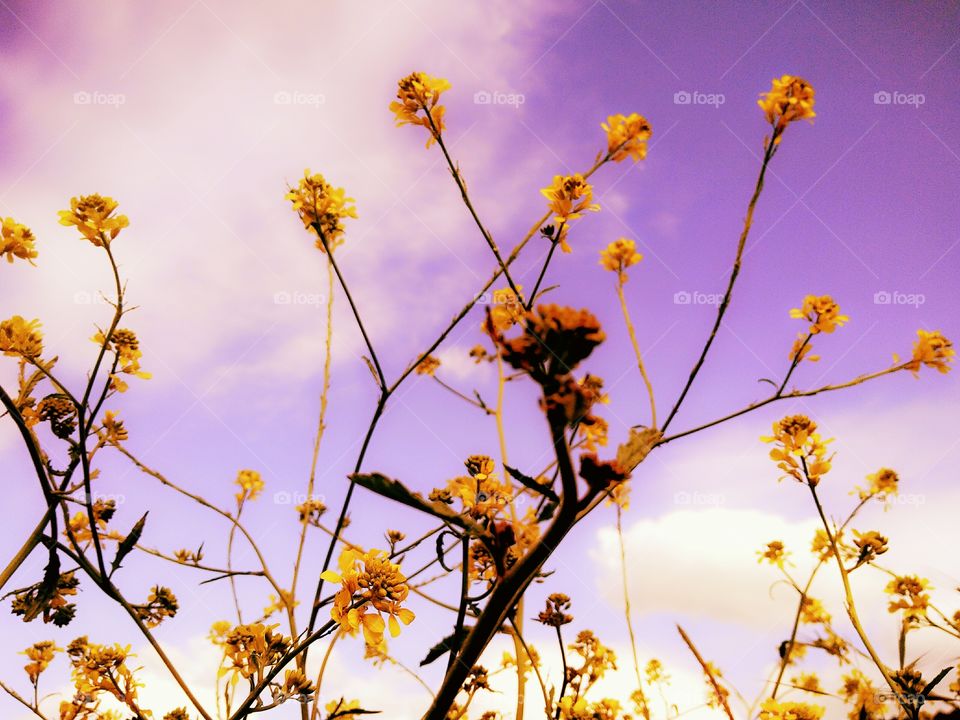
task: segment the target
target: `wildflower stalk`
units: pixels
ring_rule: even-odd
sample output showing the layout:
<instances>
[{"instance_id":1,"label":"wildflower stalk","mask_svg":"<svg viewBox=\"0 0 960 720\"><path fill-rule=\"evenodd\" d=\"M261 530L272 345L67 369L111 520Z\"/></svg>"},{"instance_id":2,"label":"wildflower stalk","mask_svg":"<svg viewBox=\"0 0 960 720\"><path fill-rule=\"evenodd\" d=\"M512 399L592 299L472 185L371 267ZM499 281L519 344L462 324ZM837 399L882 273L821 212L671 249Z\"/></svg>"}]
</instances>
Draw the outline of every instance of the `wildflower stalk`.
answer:
<instances>
[{"instance_id":1,"label":"wildflower stalk","mask_svg":"<svg viewBox=\"0 0 960 720\"><path fill-rule=\"evenodd\" d=\"M634 352L637 360L638 368L648 393L651 413L651 427L657 429L657 421L656 406L653 387L645 368L636 334L635 328L630 316L624 293L625 276L622 269L618 274L616 287L619 302Z\"/></svg>"},{"instance_id":2,"label":"wildflower stalk","mask_svg":"<svg viewBox=\"0 0 960 720\"><path fill-rule=\"evenodd\" d=\"M461 646L456 661L449 669L432 704L424 715L422 720L444 720L471 668L479 659L483 651L508 617L510 612L549 557L576 522L578 501L576 476L565 433L565 419L561 412L552 411L547 414L564 492L555 517L541 538L509 571L489 596L488 602Z\"/></svg>"},{"instance_id":3,"label":"wildflower stalk","mask_svg":"<svg viewBox=\"0 0 960 720\"><path fill-rule=\"evenodd\" d=\"M624 614L630 642L633 663L635 671L638 689L642 689L642 683L637 652L636 638L633 625L628 583L628 576L625 545L622 528L622 509L620 505L616 505L616 526L619 543L621 574L624 602Z\"/></svg>"},{"instance_id":4,"label":"wildflower stalk","mask_svg":"<svg viewBox=\"0 0 960 720\"><path fill-rule=\"evenodd\" d=\"M681 626L677 624L677 629L683 640L700 665L703 671L713 688L722 709L730 720L735 720L726 698L725 692L716 677L708 662L706 662L690 638Z\"/></svg>"},{"instance_id":5,"label":"wildflower stalk","mask_svg":"<svg viewBox=\"0 0 960 720\"><path fill-rule=\"evenodd\" d=\"M566 654L562 636L561 624L556 624L555 629L561 657L561 663L563 676L558 697L558 702L554 716L555 720L559 720L561 711L560 704L564 697L569 680L568 668Z\"/></svg>"},{"instance_id":6,"label":"wildflower stalk","mask_svg":"<svg viewBox=\"0 0 960 720\"><path fill-rule=\"evenodd\" d=\"M745 245L752 226L754 211L762 191L767 168L778 147L779 131L775 129L772 137L767 142L760 170L753 194L748 206L743 229L740 236L734 262L725 294L718 308L716 319L705 344L690 374L686 383L663 425L664 432L672 421L678 411L705 361L714 340L721 325L732 295L733 288L740 272Z\"/></svg>"},{"instance_id":7,"label":"wildflower stalk","mask_svg":"<svg viewBox=\"0 0 960 720\"><path fill-rule=\"evenodd\" d=\"M915 714L915 710L902 695L902 690L895 682L874 648L867 635L859 618L849 580L849 575L842 558L836 537L827 519L817 493L815 483L811 482L808 476L805 458L801 458L808 486L829 541L832 553L836 559L843 586L847 613L850 620L866 651L909 718Z\"/></svg>"},{"instance_id":8,"label":"wildflower stalk","mask_svg":"<svg viewBox=\"0 0 960 720\"><path fill-rule=\"evenodd\" d=\"M0 591L12 576L42 540L45 528L55 514L56 506L52 505L48 509L28 538L4 569L0 573Z\"/></svg>"}]
</instances>

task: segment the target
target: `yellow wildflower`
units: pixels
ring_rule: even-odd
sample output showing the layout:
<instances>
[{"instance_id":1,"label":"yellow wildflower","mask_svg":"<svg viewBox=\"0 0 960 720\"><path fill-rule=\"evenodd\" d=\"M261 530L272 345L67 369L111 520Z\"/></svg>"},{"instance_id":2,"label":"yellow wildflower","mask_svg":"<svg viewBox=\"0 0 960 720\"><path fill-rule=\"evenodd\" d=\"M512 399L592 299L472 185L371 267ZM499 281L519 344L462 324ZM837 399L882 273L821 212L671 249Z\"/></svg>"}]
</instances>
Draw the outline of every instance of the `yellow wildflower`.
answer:
<instances>
[{"instance_id":1,"label":"yellow wildflower","mask_svg":"<svg viewBox=\"0 0 960 720\"><path fill-rule=\"evenodd\" d=\"M563 252L570 253L571 249L566 239L569 222L580 217L585 211L597 212L601 207L593 202L592 187L581 174L575 174L568 176L555 175L551 185L540 191L547 198L549 209L555 214L554 221L561 225L558 241Z\"/></svg>"},{"instance_id":2,"label":"yellow wildflower","mask_svg":"<svg viewBox=\"0 0 960 720\"><path fill-rule=\"evenodd\" d=\"M42 352L42 337L39 320L35 319L28 322L21 316L15 315L7 320L0 322L0 350L4 355L31 359L39 357Z\"/></svg>"},{"instance_id":3,"label":"yellow wildflower","mask_svg":"<svg viewBox=\"0 0 960 720\"><path fill-rule=\"evenodd\" d=\"M444 121L445 107L437 104L441 94L451 87L447 80L430 76L420 72L415 72L398 81L397 100L392 102L389 107L396 117L396 125L410 124L424 126L431 133L426 145L427 149L439 138L445 128Z\"/></svg>"},{"instance_id":4,"label":"yellow wildflower","mask_svg":"<svg viewBox=\"0 0 960 720\"><path fill-rule=\"evenodd\" d=\"M791 680L792 685L800 689L810 692L821 693L823 692L819 678L815 673L802 673Z\"/></svg>"},{"instance_id":5,"label":"yellow wildflower","mask_svg":"<svg viewBox=\"0 0 960 720\"><path fill-rule=\"evenodd\" d=\"M917 331L918 339L914 345L912 359L906 364L906 368L916 376L922 364L935 369L941 373L946 373L950 371L949 363L953 362L956 353L952 346L952 342L938 331L926 331L921 329Z\"/></svg>"},{"instance_id":6,"label":"yellow wildflower","mask_svg":"<svg viewBox=\"0 0 960 720\"><path fill-rule=\"evenodd\" d=\"M779 702L770 698L763 703L758 720L820 720L823 716L825 709L821 706L817 706L804 703L786 702Z\"/></svg>"},{"instance_id":7,"label":"yellow wildflower","mask_svg":"<svg viewBox=\"0 0 960 720\"><path fill-rule=\"evenodd\" d=\"M790 317L797 319L805 319L812 324L808 331L814 335L822 332L830 334L838 327L842 326L849 320L848 316L840 314L839 305L828 295L821 296L807 295L804 299L801 308L795 308L790 310Z\"/></svg>"},{"instance_id":8,"label":"yellow wildflower","mask_svg":"<svg viewBox=\"0 0 960 720\"><path fill-rule=\"evenodd\" d=\"M123 328L118 328L113 331L108 343L103 331L99 331L90 339L98 345L105 345L116 354L119 373L132 375L143 379L151 379L151 374L141 370L139 362L143 352L139 349L139 341L135 333L131 330ZM111 376L113 385L118 392L124 392L129 388L125 382L115 374Z\"/></svg>"},{"instance_id":9,"label":"yellow wildflower","mask_svg":"<svg viewBox=\"0 0 960 720\"><path fill-rule=\"evenodd\" d=\"M897 576L885 587L885 592L893 596L888 606L889 612L895 613L901 610L904 612L904 619L908 622L915 622L925 616L930 600L927 590L929 589L929 581L915 576Z\"/></svg>"},{"instance_id":10,"label":"yellow wildflower","mask_svg":"<svg viewBox=\"0 0 960 720\"><path fill-rule=\"evenodd\" d=\"M322 252L326 252L325 245L332 251L343 242L344 228L342 222L343 218L356 218L356 208L352 205L353 199L345 196L344 188L335 188L319 174L311 174L307 168L296 189L291 188L284 198L291 201L293 208L299 215L306 229L317 236L316 245Z\"/></svg>"},{"instance_id":11,"label":"yellow wildflower","mask_svg":"<svg viewBox=\"0 0 960 720\"><path fill-rule=\"evenodd\" d=\"M782 569L789 553L785 549L784 545L782 541L770 541L767 545L765 550L757 552L758 558L758 563L762 563L765 561Z\"/></svg>"},{"instance_id":12,"label":"yellow wildflower","mask_svg":"<svg viewBox=\"0 0 960 720\"><path fill-rule=\"evenodd\" d=\"M30 229L26 226L17 222L12 218L3 218L0 233L0 257L6 256L9 263L13 263L15 257L26 260L33 266L32 260L38 256L34 245L35 237Z\"/></svg>"},{"instance_id":13,"label":"yellow wildflower","mask_svg":"<svg viewBox=\"0 0 960 720\"><path fill-rule=\"evenodd\" d=\"M819 624L828 625L831 620L831 616L818 599L808 596L804 596L800 608L800 621L807 624Z\"/></svg>"},{"instance_id":14,"label":"yellow wildflower","mask_svg":"<svg viewBox=\"0 0 960 720\"><path fill-rule=\"evenodd\" d=\"M760 438L765 442L775 442L779 446L772 449L769 455L785 473L800 482L808 481L815 486L822 476L831 470L831 459L826 456L826 446L831 440L823 441L817 431L817 424L804 415L796 415L786 417L773 424L773 435Z\"/></svg>"},{"instance_id":15,"label":"yellow wildflower","mask_svg":"<svg viewBox=\"0 0 960 720\"><path fill-rule=\"evenodd\" d=\"M436 370L440 367L441 363L439 359L432 355L428 355L416 366L415 370L416 374L422 375L433 376Z\"/></svg>"},{"instance_id":16,"label":"yellow wildflower","mask_svg":"<svg viewBox=\"0 0 960 720\"><path fill-rule=\"evenodd\" d=\"M247 469L239 470L235 483L239 486L240 490L235 496L238 502L241 503L247 500L255 500L266 486L259 472Z\"/></svg>"},{"instance_id":17,"label":"yellow wildflower","mask_svg":"<svg viewBox=\"0 0 960 720\"><path fill-rule=\"evenodd\" d=\"M601 124L602 129L606 131L608 142L608 153L612 161L619 162L629 157L635 161L643 160L646 156L647 150L647 143L652 133L650 125L646 118L636 113L628 115L618 114L609 116L606 123Z\"/></svg>"},{"instance_id":18,"label":"yellow wildflower","mask_svg":"<svg viewBox=\"0 0 960 720\"><path fill-rule=\"evenodd\" d=\"M115 445L128 439L128 433L122 420L118 418L115 411L107 410L101 422L104 440L109 444Z\"/></svg>"},{"instance_id":19,"label":"yellow wildflower","mask_svg":"<svg viewBox=\"0 0 960 720\"><path fill-rule=\"evenodd\" d=\"M36 685L40 674L44 672L55 657L55 653L62 650L62 648L57 647L53 641L39 641L20 653L26 655L30 661L24 668L32 684Z\"/></svg>"},{"instance_id":20,"label":"yellow wildflower","mask_svg":"<svg viewBox=\"0 0 960 720\"><path fill-rule=\"evenodd\" d=\"M96 247L101 247L117 236L121 230L129 225L128 217L122 215L113 215L119 204L111 198L97 194L71 198L71 209L59 212L60 224L66 226L75 225L82 235L93 243Z\"/></svg>"},{"instance_id":21,"label":"yellow wildflower","mask_svg":"<svg viewBox=\"0 0 960 720\"><path fill-rule=\"evenodd\" d=\"M814 107L814 89L802 78L784 74L782 78L773 78L771 90L767 93L762 94L758 104L765 114L768 122L772 124L777 132L781 132L789 123L804 119L812 120L815 116Z\"/></svg>"},{"instance_id":22,"label":"yellow wildflower","mask_svg":"<svg viewBox=\"0 0 960 720\"><path fill-rule=\"evenodd\" d=\"M390 561L385 552L376 549L363 552L357 549L347 548L341 554L338 564L340 572L327 570L321 576L325 581L338 583L342 586L335 596L330 616L348 633L362 628L365 641L371 645L380 645L385 627L383 615L387 615L387 623L391 636L396 637L400 632L398 620L407 626L415 619L414 612L400 606L409 594L409 587L399 565Z\"/></svg>"},{"instance_id":23,"label":"yellow wildflower","mask_svg":"<svg viewBox=\"0 0 960 720\"><path fill-rule=\"evenodd\" d=\"M489 317L495 331L502 332L508 330L523 318L524 310L522 299L518 298L512 287L493 290ZM522 292L522 286L517 285L517 289Z\"/></svg>"},{"instance_id":24,"label":"yellow wildflower","mask_svg":"<svg viewBox=\"0 0 960 720\"><path fill-rule=\"evenodd\" d=\"M871 497L879 496L883 499L887 499L889 496L896 495L898 491L899 476L894 470L887 468L881 468L877 472L867 476L868 484L866 488L856 487L860 500L865 500Z\"/></svg>"},{"instance_id":25,"label":"yellow wildflower","mask_svg":"<svg viewBox=\"0 0 960 720\"><path fill-rule=\"evenodd\" d=\"M621 238L610 243L600 254L600 265L606 269L618 273L620 284L627 282L627 277L624 271L629 267L638 263L643 259L643 255L636 251L635 241L625 238Z\"/></svg>"}]
</instances>

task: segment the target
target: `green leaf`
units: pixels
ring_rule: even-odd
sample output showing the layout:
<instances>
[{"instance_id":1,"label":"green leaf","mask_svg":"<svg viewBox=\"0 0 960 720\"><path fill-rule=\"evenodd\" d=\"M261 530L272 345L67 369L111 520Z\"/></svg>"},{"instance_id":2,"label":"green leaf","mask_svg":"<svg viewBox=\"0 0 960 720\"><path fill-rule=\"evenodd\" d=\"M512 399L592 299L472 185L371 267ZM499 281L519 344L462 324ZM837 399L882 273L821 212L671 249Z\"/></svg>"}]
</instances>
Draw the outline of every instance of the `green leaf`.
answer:
<instances>
[{"instance_id":1,"label":"green leaf","mask_svg":"<svg viewBox=\"0 0 960 720\"><path fill-rule=\"evenodd\" d=\"M120 568L121 563L130 552L134 549L140 538L143 532L148 512L141 517L133 527L130 532L118 545L115 557L112 562L109 574L111 576Z\"/></svg>"},{"instance_id":2,"label":"green leaf","mask_svg":"<svg viewBox=\"0 0 960 720\"><path fill-rule=\"evenodd\" d=\"M526 487L539 493L554 502L559 502L559 496L548 486L539 482L535 479L508 465L504 465L509 475Z\"/></svg>"}]
</instances>

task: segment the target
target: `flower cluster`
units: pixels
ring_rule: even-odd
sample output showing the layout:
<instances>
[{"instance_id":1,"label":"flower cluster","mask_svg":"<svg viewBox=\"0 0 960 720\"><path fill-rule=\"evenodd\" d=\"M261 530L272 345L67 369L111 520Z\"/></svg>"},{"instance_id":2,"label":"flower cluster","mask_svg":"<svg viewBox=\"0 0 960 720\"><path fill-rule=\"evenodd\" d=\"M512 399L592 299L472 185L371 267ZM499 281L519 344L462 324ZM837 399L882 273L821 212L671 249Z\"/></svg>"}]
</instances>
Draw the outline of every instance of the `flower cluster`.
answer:
<instances>
[{"instance_id":1,"label":"flower cluster","mask_svg":"<svg viewBox=\"0 0 960 720\"><path fill-rule=\"evenodd\" d=\"M566 240L570 222L581 217L586 211L595 212L600 210L600 205L593 203L593 188L580 173L567 176L556 175L553 179L551 185L541 190L542 195L547 198L549 210L554 213L554 222L559 225L555 241L560 243L561 250L566 253L572 252Z\"/></svg>"},{"instance_id":2,"label":"flower cluster","mask_svg":"<svg viewBox=\"0 0 960 720\"><path fill-rule=\"evenodd\" d=\"M784 74L780 79L774 78L770 92L762 94L758 104L765 114L768 122L774 126L779 142L779 134L791 122L806 119L811 120L815 117L814 106L814 89L803 78Z\"/></svg>"},{"instance_id":3,"label":"flower cluster","mask_svg":"<svg viewBox=\"0 0 960 720\"><path fill-rule=\"evenodd\" d=\"M925 616L930 602L929 589L929 580L915 576L897 576L886 586L885 591L893 597L888 606L889 612L894 613L902 610L904 619L908 623L916 623Z\"/></svg>"},{"instance_id":4,"label":"flower cluster","mask_svg":"<svg viewBox=\"0 0 960 720\"><path fill-rule=\"evenodd\" d=\"M142 354L136 334L131 330L123 328L115 328L108 341L102 330L98 332L90 339L97 344L103 346L115 353L117 361L117 368L120 373L130 375L144 379L151 379L151 374L140 369L140 360ZM128 384L115 373L110 376L113 388L120 392L125 392L128 388Z\"/></svg>"},{"instance_id":5,"label":"flower cluster","mask_svg":"<svg viewBox=\"0 0 960 720\"><path fill-rule=\"evenodd\" d=\"M57 647L53 641L40 641L27 648L21 654L26 655L30 662L23 667L33 685L36 686L40 675L44 672L55 657L56 653L63 650Z\"/></svg>"},{"instance_id":6,"label":"flower cluster","mask_svg":"<svg viewBox=\"0 0 960 720\"><path fill-rule=\"evenodd\" d=\"M261 680L269 667L276 664L287 652L292 645L291 639L275 631L276 625L266 626L262 622L235 626L230 630L228 625L219 624L214 626L215 637L214 641L223 647L224 659L231 664L222 668L221 674L232 673L236 676L245 679Z\"/></svg>"},{"instance_id":7,"label":"flower cluster","mask_svg":"<svg viewBox=\"0 0 960 720\"><path fill-rule=\"evenodd\" d=\"M178 600L169 588L154 585L145 604L133 606L139 619L149 628L157 627L165 619L174 617L179 609Z\"/></svg>"},{"instance_id":8,"label":"flower cluster","mask_svg":"<svg viewBox=\"0 0 960 720\"><path fill-rule=\"evenodd\" d=\"M342 243L344 233L343 218L357 218L353 198L346 197L344 188L337 188L328 183L321 174L312 174L308 168L297 187L290 189L285 198L291 201L293 209L298 213L306 229L317 236L316 247L323 252L332 251Z\"/></svg>"},{"instance_id":9,"label":"flower cluster","mask_svg":"<svg viewBox=\"0 0 960 720\"><path fill-rule=\"evenodd\" d=\"M904 366L916 376L922 364L944 374L950 371L950 364L954 361L956 352L953 347L952 342L938 331L926 331L922 329L917 330L918 338L914 345L912 359Z\"/></svg>"},{"instance_id":10,"label":"flower cluster","mask_svg":"<svg viewBox=\"0 0 960 720\"><path fill-rule=\"evenodd\" d=\"M0 227L0 257L5 257L9 263L13 263L15 258L27 260L32 265L32 261L38 254L35 248L35 237L30 229L26 226L17 222L12 218L2 218L2 227Z\"/></svg>"},{"instance_id":11,"label":"flower cluster","mask_svg":"<svg viewBox=\"0 0 960 720\"><path fill-rule=\"evenodd\" d=\"M15 315L8 319L0 322L0 350L4 355L34 360L39 357L43 350L43 339L40 330L40 323L38 319L27 321L21 316Z\"/></svg>"},{"instance_id":12,"label":"flower cluster","mask_svg":"<svg viewBox=\"0 0 960 720\"><path fill-rule=\"evenodd\" d=\"M451 87L447 80L430 76L421 72L414 72L398 81L397 100L391 102L389 109L394 113L397 125L411 124L425 127L431 134L426 144L428 148L440 137L445 127L444 122L445 107L438 104L440 95Z\"/></svg>"},{"instance_id":13,"label":"flower cluster","mask_svg":"<svg viewBox=\"0 0 960 720\"><path fill-rule=\"evenodd\" d=\"M387 615L387 623L391 636L396 637L400 632L399 621L408 626L415 618L414 613L401 605L409 593L409 586L398 564L391 562L384 552L376 549L363 552L357 549L347 548L342 553L338 561L339 571L325 570L321 577L326 581L340 583L341 587L335 595L331 616L344 631L352 633L362 628L365 641L370 645L379 645L382 640L385 627L383 616Z\"/></svg>"},{"instance_id":14,"label":"flower cluster","mask_svg":"<svg viewBox=\"0 0 960 720\"><path fill-rule=\"evenodd\" d=\"M572 622L574 618L567 611L571 606L571 600L567 595L560 593L552 593L547 597L546 602L545 609L539 613L538 620L541 624L552 627L557 628Z\"/></svg>"},{"instance_id":15,"label":"flower cluster","mask_svg":"<svg viewBox=\"0 0 960 720\"><path fill-rule=\"evenodd\" d=\"M239 505L248 500L255 500L263 490L265 485L259 472L247 469L243 469L238 472L235 482L240 489L235 496Z\"/></svg>"},{"instance_id":16,"label":"flower cluster","mask_svg":"<svg viewBox=\"0 0 960 720\"><path fill-rule=\"evenodd\" d=\"M602 129L607 133L609 159L615 162L621 162L629 157L635 162L645 159L647 152L647 143L652 133L650 125L646 118L636 113L628 115L618 114L609 116L606 123L601 124Z\"/></svg>"},{"instance_id":17,"label":"flower cluster","mask_svg":"<svg viewBox=\"0 0 960 720\"><path fill-rule=\"evenodd\" d=\"M600 254L600 264L609 271L616 272L620 283L625 283L627 279L625 269L638 263L643 259L643 255L636 251L636 245L634 241L626 238L621 238L610 243Z\"/></svg>"},{"instance_id":18,"label":"flower cluster","mask_svg":"<svg viewBox=\"0 0 960 720\"><path fill-rule=\"evenodd\" d=\"M526 325L522 334L513 339L501 339L501 350L504 360L515 369L527 372L539 381L566 375L588 356L606 338L597 318L587 310L581 310L550 304L536 306L535 311L526 315Z\"/></svg>"},{"instance_id":19,"label":"flower cluster","mask_svg":"<svg viewBox=\"0 0 960 720\"><path fill-rule=\"evenodd\" d=\"M492 519L501 513L509 504L513 497L513 489L509 483L501 483L494 471L494 461L486 455L473 455L465 462L469 475L456 477L448 482L446 496L451 501L455 498L460 500L464 512L477 519L484 518Z\"/></svg>"},{"instance_id":20,"label":"flower cluster","mask_svg":"<svg viewBox=\"0 0 960 720\"><path fill-rule=\"evenodd\" d=\"M788 702L779 702L769 698L762 704L759 720L819 720L824 716L825 707L812 705L806 703Z\"/></svg>"},{"instance_id":21,"label":"flower cluster","mask_svg":"<svg viewBox=\"0 0 960 720\"><path fill-rule=\"evenodd\" d=\"M129 225L127 216L114 214L118 206L117 202L112 198L95 194L71 198L71 209L59 212L60 224L66 226L76 226L82 236L98 247L103 247L118 236L121 230Z\"/></svg>"},{"instance_id":22,"label":"flower cluster","mask_svg":"<svg viewBox=\"0 0 960 720\"><path fill-rule=\"evenodd\" d=\"M800 308L791 309L790 316L796 319L804 319L811 323L808 333L812 334L825 333L830 334L838 327L843 326L850 318L840 313L839 305L828 295L820 296L806 295Z\"/></svg>"},{"instance_id":23,"label":"flower cluster","mask_svg":"<svg viewBox=\"0 0 960 720\"><path fill-rule=\"evenodd\" d=\"M799 482L808 482L814 486L831 469L831 457L827 457L827 445L831 440L823 441L817 431L817 424L803 415L787 416L773 424L773 435L760 438L765 442L778 445L770 451L769 456L787 476L791 476Z\"/></svg>"},{"instance_id":24,"label":"flower cluster","mask_svg":"<svg viewBox=\"0 0 960 720\"><path fill-rule=\"evenodd\" d=\"M439 359L432 355L428 355L422 359L415 369L416 374L420 375L433 376L436 370L440 367L441 363Z\"/></svg>"},{"instance_id":25,"label":"flower cluster","mask_svg":"<svg viewBox=\"0 0 960 720\"><path fill-rule=\"evenodd\" d=\"M143 716L137 704L137 691L141 684L135 678L126 661L132 657L129 646L113 645L101 645L89 642L88 637L80 637L70 643L66 650L72 665L72 677L77 694L71 701L63 701L60 706L61 718L87 717L84 713L87 705L95 705L99 695L110 696L135 712L136 716Z\"/></svg>"},{"instance_id":26,"label":"flower cluster","mask_svg":"<svg viewBox=\"0 0 960 720\"><path fill-rule=\"evenodd\" d=\"M898 490L899 477L895 470L887 468L881 468L875 473L871 474L866 477L868 483L865 488L857 487L856 491L862 501L872 497L880 497L885 499L897 494Z\"/></svg>"}]
</instances>

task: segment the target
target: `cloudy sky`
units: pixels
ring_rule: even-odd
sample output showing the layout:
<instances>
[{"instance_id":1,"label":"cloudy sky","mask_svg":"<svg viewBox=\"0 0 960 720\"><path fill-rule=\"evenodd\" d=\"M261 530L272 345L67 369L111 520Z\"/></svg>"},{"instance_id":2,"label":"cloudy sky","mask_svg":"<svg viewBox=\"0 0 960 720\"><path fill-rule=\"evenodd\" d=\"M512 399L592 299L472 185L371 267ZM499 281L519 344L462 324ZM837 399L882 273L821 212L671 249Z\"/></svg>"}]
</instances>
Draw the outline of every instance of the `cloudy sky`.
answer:
<instances>
[{"instance_id":1,"label":"cloudy sky","mask_svg":"<svg viewBox=\"0 0 960 720\"><path fill-rule=\"evenodd\" d=\"M325 264L282 196L308 166L347 190L359 209L338 256L389 378L395 378L485 282L494 266L437 152L416 128L395 128L388 107L398 78L416 69L447 78L447 135L477 208L502 248L511 248L546 209L539 191L553 176L587 169L605 140L600 124L610 113L643 113L654 128L647 161L608 166L594 178L600 212L579 221L570 238L574 253L556 258L548 277L554 301L594 310L609 336L585 368L607 380L612 445L646 417L646 399L618 312L611 276L597 265L598 250L619 236L632 237L645 257L625 289L661 407L672 405L706 336L724 287L768 126L754 101L776 75L800 74L816 87L816 122L791 125L767 178L733 306L674 429L696 426L764 396L763 378L781 378L798 324L787 315L809 293L832 293L852 321L816 345L823 360L796 373L796 388L810 388L887 366L893 353L908 354L918 327L960 336L955 279L960 268L959 11L955 5L788 1L746 3L536 2L244 2L173 0L163 3L0 0L0 212L30 226L38 237L38 264L0 267L0 314L41 318L48 355L60 355L60 374L79 386L97 350L88 339L111 313L99 295L112 281L101 254L56 220L73 195L98 192L116 197L131 223L115 246L151 379L111 402L131 430L130 451L177 481L228 507L238 468L257 468L268 482L265 496L249 514L250 527L286 579L297 529L291 499L305 490L321 380L326 294ZM703 704L702 682L674 627L679 622L746 697L759 695L792 619L794 597L754 555L774 537L793 545L799 574L816 518L803 487L780 483L759 438L782 413L808 412L836 439L837 462L822 491L832 515L846 515L852 487L883 464L900 470L904 501L863 517L892 538L888 566L929 576L944 609L956 610L956 468L960 453L955 421L960 404L955 377L923 373L918 382L906 373L843 393L767 408L658 451L638 471L624 528L640 657L661 657L674 675L672 699L686 709ZM364 464L425 491L460 473L466 455L499 452L493 422L426 379L412 377L392 399ZM602 508L572 535L549 565L556 573L530 593L534 608L552 590L572 595L577 627L593 627L622 657L613 690L628 694L630 670L613 512ZM318 489L331 506L340 501L377 397L343 295L336 295L330 425L321 451ZM228 614L227 588L144 555L119 581L132 597L160 582L173 588L185 609L157 632L210 703L216 655L203 638L210 624ZM104 456L98 492L118 497L121 529L151 510L143 543L169 551L204 543L209 558L223 558L227 526L139 474L122 458ZM133 644L150 680L144 696L160 716L180 701L148 648L92 589L81 594L77 624L63 631L4 619L0 676L25 689L18 650L45 636L64 644L78 633ZM1 554L10 557L37 520L42 502L11 422L0 422L0 476L7 498ZM531 387L509 386L507 429L511 463L534 472L550 450ZM441 347L441 378L466 391L495 394L495 374L466 358L480 338L478 307ZM353 508L353 540L375 545L386 527L414 531L424 521L361 492ZM419 616L396 650L409 666L451 627L452 617L430 605L413 605ZM863 611L885 656L895 657L896 635L877 579L862 579ZM418 718L428 696L409 676L386 668L374 676L390 692L392 717ZM346 642L334 654L331 688L368 696L372 672ZM535 240L517 263L517 282L531 287L548 248ZM951 663L957 651L917 636L932 668ZM239 584L250 615L266 604L266 589L253 582ZM834 575L824 572L818 591L842 619ZM530 631L556 678L558 661L549 634ZM307 578L318 572L325 546L318 535L308 547ZM39 555L22 567L14 586L36 581L44 563ZM6 358L0 380L10 388L16 363ZM3 695L4 717L27 717ZM255 561L245 548L237 548L236 567ZM510 707L510 686L492 704ZM50 691L67 687L61 672Z\"/></svg>"}]
</instances>

